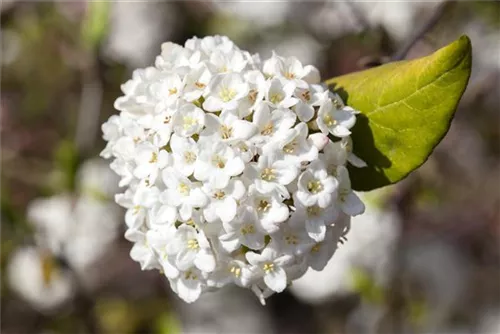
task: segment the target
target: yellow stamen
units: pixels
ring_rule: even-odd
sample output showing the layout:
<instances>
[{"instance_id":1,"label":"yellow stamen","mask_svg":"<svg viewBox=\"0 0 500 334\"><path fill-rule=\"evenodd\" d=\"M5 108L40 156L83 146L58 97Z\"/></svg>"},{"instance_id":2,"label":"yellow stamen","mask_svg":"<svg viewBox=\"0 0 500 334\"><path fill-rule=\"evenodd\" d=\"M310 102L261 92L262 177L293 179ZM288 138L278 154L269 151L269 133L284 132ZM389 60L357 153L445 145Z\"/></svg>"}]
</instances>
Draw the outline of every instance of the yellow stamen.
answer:
<instances>
[{"instance_id":1,"label":"yellow stamen","mask_svg":"<svg viewBox=\"0 0 500 334\"><path fill-rule=\"evenodd\" d=\"M255 233L255 227L252 225L244 225L240 230L240 231L242 235L251 234Z\"/></svg>"},{"instance_id":2,"label":"yellow stamen","mask_svg":"<svg viewBox=\"0 0 500 334\"><path fill-rule=\"evenodd\" d=\"M329 127L333 126L337 124L337 121L330 116L332 115L328 115L328 114L323 117L323 119L324 123Z\"/></svg>"},{"instance_id":3,"label":"yellow stamen","mask_svg":"<svg viewBox=\"0 0 500 334\"><path fill-rule=\"evenodd\" d=\"M187 244L187 248L192 250L196 250L199 249L199 245L197 240L195 239L192 239L188 240Z\"/></svg>"},{"instance_id":4,"label":"yellow stamen","mask_svg":"<svg viewBox=\"0 0 500 334\"><path fill-rule=\"evenodd\" d=\"M258 211L267 212L271 208L271 204L266 200L260 200L258 204L257 209Z\"/></svg>"},{"instance_id":5,"label":"yellow stamen","mask_svg":"<svg viewBox=\"0 0 500 334\"><path fill-rule=\"evenodd\" d=\"M282 101L284 97L281 94L277 93L276 94L272 94L269 99L271 103L276 104Z\"/></svg>"},{"instance_id":6,"label":"yellow stamen","mask_svg":"<svg viewBox=\"0 0 500 334\"><path fill-rule=\"evenodd\" d=\"M320 192L323 188L323 187L320 181L316 180L312 181L309 181L307 185L307 188L310 193L315 194Z\"/></svg>"},{"instance_id":7,"label":"yellow stamen","mask_svg":"<svg viewBox=\"0 0 500 334\"><path fill-rule=\"evenodd\" d=\"M267 136L272 134L273 132L273 123L269 122L271 123L269 123L265 126L261 132L261 134Z\"/></svg>"},{"instance_id":8,"label":"yellow stamen","mask_svg":"<svg viewBox=\"0 0 500 334\"><path fill-rule=\"evenodd\" d=\"M226 193L220 190L218 190L213 194L213 198L218 199L216 200L220 200L224 198L226 194L224 194Z\"/></svg>"},{"instance_id":9,"label":"yellow stamen","mask_svg":"<svg viewBox=\"0 0 500 334\"><path fill-rule=\"evenodd\" d=\"M264 168L264 169L261 174L261 178L264 180L269 181L273 181L276 177L275 172L273 169L269 168Z\"/></svg>"},{"instance_id":10,"label":"yellow stamen","mask_svg":"<svg viewBox=\"0 0 500 334\"><path fill-rule=\"evenodd\" d=\"M228 139L232 137L232 133L233 131L232 127L229 127L225 125L222 125L220 129L220 131L222 139Z\"/></svg>"},{"instance_id":11,"label":"yellow stamen","mask_svg":"<svg viewBox=\"0 0 500 334\"><path fill-rule=\"evenodd\" d=\"M184 183L180 183L178 187L178 191L183 195L188 195L190 193L190 189L189 186Z\"/></svg>"},{"instance_id":12,"label":"yellow stamen","mask_svg":"<svg viewBox=\"0 0 500 334\"><path fill-rule=\"evenodd\" d=\"M232 273L235 277L239 278L241 274L241 268L236 266L232 266L230 269L230 273Z\"/></svg>"},{"instance_id":13,"label":"yellow stamen","mask_svg":"<svg viewBox=\"0 0 500 334\"><path fill-rule=\"evenodd\" d=\"M195 162L197 157L195 153L191 151L187 151L185 152L184 153L184 159L186 163L191 164Z\"/></svg>"},{"instance_id":14,"label":"yellow stamen","mask_svg":"<svg viewBox=\"0 0 500 334\"><path fill-rule=\"evenodd\" d=\"M212 161L213 165L214 165L219 168L222 169L225 167L225 162L221 156L217 155L213 157Z\"/></svg>"},{"instance_id":15,"label":"yellow stamen","mask_svg":"<svg viewBox=\"0 0 500 334\"><path fill-rule=\"evenodd\" d=\"M265 273L269 273L273 271L274 271L274 263L266 263L265 265L264 263L263 269Z\"/></svg>"},{"instance_id":16,"label":"yellow stamen","mask_svg":"<svg viewBox=\"0 0 500 334\"><path fill-rule=\"evenodd\" d=\"M185 130L186 130L198 124L198 120L197 119L190 116L185 116L183 119L183 126Z\"/></svg>"},{"instance_id":17,"label":"yellow stamen","mask_svg":"<svg viewBox=\"0 0 500 334\"><path fill-rule=\"evenodd\" d=\"M219 94L219 96L223 102L228 102L232 100L236 95L236 91L235 90L224 87L225 88L222 88Z\"/></svg>"},{"instance_id":18,"label":"yellow stamen","mask_svg":"<svg viewBox=\"0 0 500 334\"><path fill-rule=\"evenodd\" d=\"M202 89L206 87L206 84L200 82L196 82L195 85L198 89Z\"/></svg>"}]
</instances>

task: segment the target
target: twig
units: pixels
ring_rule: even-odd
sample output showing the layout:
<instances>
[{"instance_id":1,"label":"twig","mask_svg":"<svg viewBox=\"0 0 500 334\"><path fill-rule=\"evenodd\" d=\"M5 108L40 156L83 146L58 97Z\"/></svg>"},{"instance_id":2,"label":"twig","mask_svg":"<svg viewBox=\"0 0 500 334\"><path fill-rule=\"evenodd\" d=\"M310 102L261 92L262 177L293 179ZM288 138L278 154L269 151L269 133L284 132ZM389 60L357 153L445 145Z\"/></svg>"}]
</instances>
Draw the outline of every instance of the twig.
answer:
<instances>
[{"instance_id":1,"label":"twig","mask_svg":"<svg viewBox=\"0 0 500 334\"><path fill-rule=\"evenodd\" d=\"M397 61L404 60L408 53L417 42L426 34L433 29L440 20L445 13L454 5L454 1L445 1L438 5L438 6L432 15L429 19L415 34L409 41L402 46L400 50L395 53L391 59L393 61Z\"/></svg>"},{"instance_id":2,"label":"twig","mask_svg":"<svg viewBox=\"0 0 500 334\"><path fill-rule=\"evenodd\" d=\"M88 67L83 70L83 75L82 90L80 100L80 104L78 112L77 125L75 137L75 142L78 152L81 154L92 148L97 135L97 133L99 126L99 120L102 104L103 91L97 68L95 62L92 62Z\"/></svg>"}]
</instances>

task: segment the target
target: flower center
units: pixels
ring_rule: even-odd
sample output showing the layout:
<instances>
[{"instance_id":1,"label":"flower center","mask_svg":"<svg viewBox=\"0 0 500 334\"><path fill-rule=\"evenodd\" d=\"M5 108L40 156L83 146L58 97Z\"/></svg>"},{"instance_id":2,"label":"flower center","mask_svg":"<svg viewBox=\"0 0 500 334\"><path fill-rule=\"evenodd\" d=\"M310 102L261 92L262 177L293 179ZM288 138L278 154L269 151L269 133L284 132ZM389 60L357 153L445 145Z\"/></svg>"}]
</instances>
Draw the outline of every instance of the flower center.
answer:
<instances>
[{"instance_id":1,"label":"flower center","mask_svg":"<svg viewBox=\"0 0 500 334\"><path fill-rule=\"evenodd\" d=\"M190 164L194 163L197 157L195 153L191 151L186 151L184 154L184 159L186 163Z\"/></svg>"},{"instance_id":2,"label":"flower center","mask_svg":"<svg viewBox=\"0 0 500 334\"><path fill-rule=\"evenodd\" d=\"M244 226L240 229L240 231L242 235L251 234L255 233L255 229L253 225L249 224Z\"/></svg>"},{"instance_id":3,"label":"flower center","mask_svg":"<svg viewBox=\"0 0 500 334\"><path fill-rule=\"evenodd\" d=\"M288 234L290 235L285 236L285 242L289 245L297 245L299 242L299 240L297 236L292 234Z\"/></svg>"},{"instance_id":4,"label":"flower center","mask_svg":"<svg viewBox=\"0 0 500 334\"><path fill-rule=\"evenodd\" d=\"M227 102L232 100L236 95L236 91L232 89L224 87L225 88L222 88L219 94L219 96L223 102Z\"/></svg>"},{"instance_id":5,"label":"flower center","mask_svg":"<svg viewBox=\"0 0 500 334\"><path fill-rule=\"evenodd\" d=\"M295 140L294 140L283 147L283 151L288 154L292 154L294 153L296 148L298 144Z\"/></svg>"},{"instance_id":6,"label":"flower center","mask_svg":"<svg viewBox=\"0 0 500 334\"><path fill-rule=\"evenodd\" d=\"M196 250L199 249L199 245L197 240L195 239L191 239L187 241L187 248L192 250Z\"/></svg>"},{"instance_id":7,"label":"flower center","mask_svg":"<svg viewBox=\"0 0 500 334\"><path fill-rule=\"evenodd\" d=\"M196 118L189 116L185 116L183 119L183 126L185 130L186 130L198 124L198 120Z\"/></svg>"},{"instance_id":8,"label":"flower center","mask_svg":"<svg viewBox=\"0 0 500 334\"><path fill-rule=\"evenodd\" d=\"M307 188L310 193L315 194L319 193L323 188L322 183L318 180L311 180L313 181L309 181L307 185Z\"/></svg>"},{"instance_id":9,"label":"flower center","mask_svg":"<svg viewBox=\"0 0 500 334\"><path fill-rule=\"evenodd\" d=\"M251 102L255 102L256 100L258 91L255 89L251 89L249 93L248 97Z\"/></svg>"},{"instance_id":10,"label":"flower center","mask_svg":"<svg viewBox=\"0 0 500 334\"><path fill-rule=\"evenodd\" d=\"M189 270L184 273L184 278L187 280L197 280L197 278L198 278L196 274L195 274L190 270Z\"/></svg>"},{"instance_id":11,"label":"flower center","mask_svg":"<svg viewBox=\"0 0 500 334\"><path fill-rule=\"evenodd\" d=\"M221 156L217 155L215 155L212 160L213 165L220 169L223 169L225 166L225 161Z\"/></svg>"},{"instance_id":12,"label":"flower center","mask_svg":"<svg viewBox=\"0 0 500 334\"><path fill-rule=\"evenodd\" d=\"M324 123L329 127L333 126L337 124L337 122L332 116L327 114L323 118Z\"/></svg>"},{"instance_id":13,"label":"flower center","mask_svg":"<svg viewBox=\"0 0 500 334\"><path fill-rule=\"evenodd\" d=\"M225 196L226 195L225 192L221 191L222 190L218 190L213 194L213 198L219 200L223 199Z\"/></svg>"},{"instance_id":14,"label":"flower center","mask_svg":"<svg viewBox=\"0 0 500 334\"><path fill-rule=\"evenodd\" d=\"M273 133L273 123L269 122L271 123L269 123L265 126L261 132L261 134L267 136Z\"/></svg>"},{"instance_id":15,"label":"flower center","mask_svg":"<svg viewBox=\"0 0 500 334\"><path fill-rule=\"evenodd\" d=\"M263 269L265 273L269 273L274 271L274 263L265 263L263 267Z\"/></svg>"},{"instance_id":16,"label":"flower center","mask_svg":"<svg viewBox=\"0 0 500 334\"><path fill-rule=\"evenodd\" d=\"M237 266L232 266L229 271L236 277L239 278L241 275L241 268Z\"/></svg>"},{"instance_id":17,"label":"flower center","mask_svg":"<svg viewBox=\"0 0 500 334\"><path fill-rule=\"evenodd\" d=\"M342 107L342 103L338 100L336 99L332 99L332 102L334 106L338 109L340 109Z\"/></svg>"},{"instance_id":18,"label":"flower center","mask_svg":"<svg viewBox=\"0 0 500 334\"><path fill-rule=\"evenodd\" d=\"M156 163L158 159L157 154L156 152L152 152L152 155L150 161L149 159L149 163Z\"/></svg>"},{"instance_id":19,"label":"flower center","mask_svg":"<svg viewBox=\"0 0 500 334\"><path fill-rule=\"evenodd\" d=\"M176 94L178 92L177 88L173 87L175 88L168 89L169 94L170 96Z\"/></svg>"},{"instance_id":20,"label":"flower center","mask_svg":"<svg viewBox=\"0 0 500 334\"><path fill-rule=\"evenodd\" d=\"M264 168L261 174L261 178L264 180L268 181L272 181L276 178L274 169L269 168Z\"/></svg>"},{"instance_id":21,"label":"flower center","mask_svg":"<svg viewBox=\"0 0 500 334\"><path fill-rule=\"evenodd\" d=\"M277 93L270 95L270 102L273 102L271 103L276 104L282 101L283 99L283 95L278 93Z\"/></svg>"},{"instance_id":22,"label":"flower center","mask_svg":"<svg viewBox=\"0 0 500 334\"><path fill-rule=\"evenodd\" d=\"M315 253L319 252L320 248L321 248L321 244L319 243L316 244L316 245L311 248L311 252Z\"/></svg>"},{"instance_id":23,"label":"flower center","mask_svg":"<svg viewBox=\"0 0 500 334\"><path fill-rule=\"evenodd\" d=\"M302 100L309 101L310 101L311 97L310 92L309 90L304 90L306 91L302 92L301 97L304 99Z\"/></svg>"},{"instance_id":24,"label":"flower center","mask_svg":"<svg viewBox=\"0 0 500 334\"><path fill-rule=\"evenodd\" d=\"M232 137L233 130L232 127L226 126L227 125L222 125L220 129L220 131L222 139L230 139L228 138Z\"/></svg>"},{"instance_id":25,"label":"flower center","mask_svg":"<svg viewBox=\"0 0 500 334\"><path fill-rule=\"evenodd\" d=\"M180 183L178 187L178 190L180 194L185 195L189 195L190 191L190 189L188 185L184 183Z\"/></svg>"},{"instance_id":26,"label":"flower center","mask_svg":"<svg viewBox=\"0 0 500 334\"><path fill-rule=\"evenodd\" d=\"M296 76L295 73L294 73L290 71L286 71L284 74L284 76L288 79L295 79Z\"/></svg>"},{"instance_id":27,"label":"flower center","mask_svg":"<svg viewBox=\"0 0 500 334\"><path fill-rule=\"evenodd\" d=\"M195 86L199 89L202 89L206 87L206 84L199 82L195 82Z\"/></svg>"},{"instance_id":28,"label":"flower center","mask_svg":"<svg viewBox=\"0 0 500 334\"><path fill-rule=\"evenodd\" d=\"M266 200L263 199L258 202L257 210L263 212L267 212L271 208L271 204Z\"/></svg>"}]
</instances>

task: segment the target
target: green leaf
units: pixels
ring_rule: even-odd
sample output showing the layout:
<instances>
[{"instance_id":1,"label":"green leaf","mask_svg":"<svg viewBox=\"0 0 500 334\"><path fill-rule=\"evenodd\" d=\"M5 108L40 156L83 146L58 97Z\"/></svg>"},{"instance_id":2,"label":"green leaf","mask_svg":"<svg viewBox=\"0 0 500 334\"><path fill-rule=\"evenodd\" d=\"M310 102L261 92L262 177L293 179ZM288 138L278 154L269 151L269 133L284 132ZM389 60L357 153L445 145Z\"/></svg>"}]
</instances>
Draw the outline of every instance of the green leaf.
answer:
<instances>
[{"instance_id":1,"label":"green leaf","mask_svg":"<svg viewBox=\"0 0 500 334\"><path fill-rule=\"evenodd\" d=\"M455 111L469 80L471 68L471 45L468 36L464 36L429 56L414 60L390 63L371 69L350 74L328 80L326 83L343 98L348 105L360 111L352 136L355 154L367 162L368 167L362 168L349 167L353 189L363 191L371 190L397 182L424 163L448 130Z\"/></svg>"}]
</instances>

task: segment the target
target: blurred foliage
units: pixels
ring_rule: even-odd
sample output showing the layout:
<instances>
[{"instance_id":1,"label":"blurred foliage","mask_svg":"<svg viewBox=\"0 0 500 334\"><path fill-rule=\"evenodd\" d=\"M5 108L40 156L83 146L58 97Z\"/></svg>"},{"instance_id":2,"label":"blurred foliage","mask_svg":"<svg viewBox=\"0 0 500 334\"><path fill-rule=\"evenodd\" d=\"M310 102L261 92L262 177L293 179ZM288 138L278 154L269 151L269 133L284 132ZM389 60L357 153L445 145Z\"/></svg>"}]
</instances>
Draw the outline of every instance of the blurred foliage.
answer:
<instances>
[{"instance_id":1,"label":"blurred foliage","mask_svg":"<svg viewBox=\"0 0 500 334\"><path fill-rule=\"evenodd\" d=\"M377 285L372 276L361 268L356 268L351 270L351 280L353 288L361 297L365 302L380 305L384 304L385 294L383 288Z\"/></svg>"},{"instance_id":2,"label":"blurred foliage","mask_svg":"<svg viewBox=\"0 0 500 334\"><path fill-rule=\"evenodd\" d=\"M109 18L110 2L106 1L90 1L87 7L85 18L83 19L82 26L82 41L86 48L90 50L96 48L107 35L108 23Z\"/></svg>"},{"instance_id":3,"label":"blurred foliage","mask_svg":"<svg viewBox=\"0 0 500 334\"><path fill-rule=\"evenodd\" d=\"M74 142L70 140L61 140L56 148L54 152L54 165L55 169L52 176L51 187L54 193L69 191L74 191L76 188L76 180L79 163L79 156Z\"/></svg>"}]
</instances>

